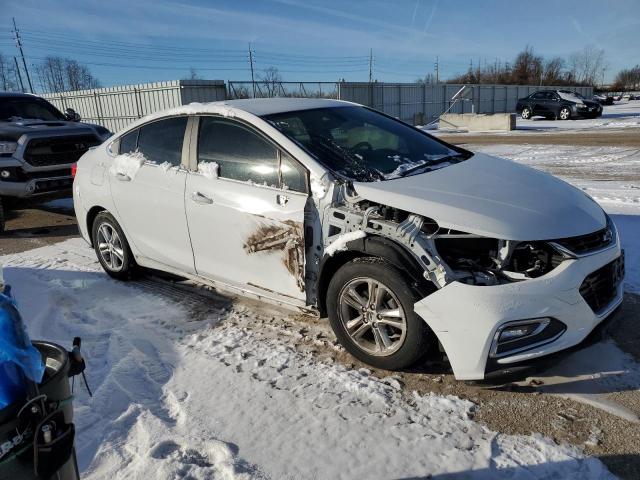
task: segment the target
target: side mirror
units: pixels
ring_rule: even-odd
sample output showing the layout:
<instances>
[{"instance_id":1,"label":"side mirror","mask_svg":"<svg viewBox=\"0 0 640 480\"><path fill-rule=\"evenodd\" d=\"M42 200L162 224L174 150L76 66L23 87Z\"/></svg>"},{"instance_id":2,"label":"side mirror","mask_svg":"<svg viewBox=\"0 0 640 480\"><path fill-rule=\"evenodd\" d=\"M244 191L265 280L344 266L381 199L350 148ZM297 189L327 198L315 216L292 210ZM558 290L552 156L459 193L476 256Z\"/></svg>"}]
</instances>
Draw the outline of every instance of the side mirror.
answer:
<instances>
[{"instance_id":1,"label":"side mirror","mask_svg":"<svg viewBox=\"0 0 640 480\"><path fill-rule=\"evenodd\" d=\"M73 109L68 107L65 111L65 118L69 121L78 122L81 120L81 116Z\"/></svg>"}]
</instances>

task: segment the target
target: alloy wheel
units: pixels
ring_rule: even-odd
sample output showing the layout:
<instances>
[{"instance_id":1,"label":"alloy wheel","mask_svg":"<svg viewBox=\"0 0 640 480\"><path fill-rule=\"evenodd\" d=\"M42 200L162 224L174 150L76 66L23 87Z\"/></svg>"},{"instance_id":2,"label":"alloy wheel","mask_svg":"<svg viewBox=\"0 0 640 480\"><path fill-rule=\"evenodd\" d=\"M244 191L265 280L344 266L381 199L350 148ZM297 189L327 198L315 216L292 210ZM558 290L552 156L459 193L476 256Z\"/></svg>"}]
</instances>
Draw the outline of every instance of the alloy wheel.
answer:
<instances>
[{"instance_id":1,"label":"alloy wheel","mask_svg":"<svg viewBox=\"0 0 640 480\"><path fill-rule=\"evenodd\" d=\"M97 232L98 249L101 257L105 264L111 271L116 272L122 270L124 263L124 249L119 235L115 229L111 224L105 222L99 225Z\"/></svg>"},{"instance_id":2,"label":"alloy wheel","mask_svg":"<svg viewBox=\"0 0 640 480\"><path fill-rule=\"evenodd\" d=\"M569 119L570 116L570 112L568 108L562 108L560 111L560 115L559 115L561 120L565 120Z\"/></svg>"},{"instance_id":3,"label":"alloy wheel","mask_svg":"<svg viewBox=\"0 0 640 480\"><path fill-rule=\"evenodd\" d=\"M525 108L522 110L521 117L524 119L529 119L531 115L529 108Z\"/></svg>"},{"instance_id":4,"label":"alloy wheel","mask_svg":"<svg viewBox=\"0 0 640 480\"><path fill-rule=\"evenodd\" d=\"M344 286L340 292L338 313L341 321L348 335L357 346L368 354L376 356L388 356L397 351L403 344L406 336L407 322L405 313L396 295L383 283L368 277L354 278Z\"/></svg>"}]
</instances>

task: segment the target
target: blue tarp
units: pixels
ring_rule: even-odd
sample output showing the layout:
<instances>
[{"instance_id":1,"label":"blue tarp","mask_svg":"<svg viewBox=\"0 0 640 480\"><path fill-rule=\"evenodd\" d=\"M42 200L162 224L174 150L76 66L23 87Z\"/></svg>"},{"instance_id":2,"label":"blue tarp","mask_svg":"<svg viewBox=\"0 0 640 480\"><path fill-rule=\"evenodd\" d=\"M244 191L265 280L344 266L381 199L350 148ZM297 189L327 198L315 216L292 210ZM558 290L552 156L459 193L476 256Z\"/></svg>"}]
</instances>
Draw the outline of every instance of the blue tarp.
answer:
<instances>
[{"instance_id":1,"label":"blue tarp","mask_svg":"<svg viewBox=\"0 0 640 480\"><path fill-rule=\"evenodd\" d=\"M0 409L5 407L25 396L27 379L39 384L42 380L45 370L40 352L32 345L23 322L19 313L15 302L10 293L10 287L6 286L0 296Z\"/></svg>"}]
</instances>

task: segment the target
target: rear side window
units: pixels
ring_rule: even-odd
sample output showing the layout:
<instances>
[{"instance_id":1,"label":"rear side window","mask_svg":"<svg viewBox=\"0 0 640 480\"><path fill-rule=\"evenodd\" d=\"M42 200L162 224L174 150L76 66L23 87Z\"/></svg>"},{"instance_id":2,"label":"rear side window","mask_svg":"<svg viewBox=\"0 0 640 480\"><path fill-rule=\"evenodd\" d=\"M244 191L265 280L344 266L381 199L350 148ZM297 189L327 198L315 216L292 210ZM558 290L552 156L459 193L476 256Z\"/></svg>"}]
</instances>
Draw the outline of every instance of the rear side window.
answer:
<instances>
[{"instance_id":1,"label":"rear side window","mask_svg":"<svg viewBox=\"0 0 640 480\"><path fill-rule=\"evenodd\" d=\"M187 122L187 117L175 117L154 122L141 127L138 136L137 149L150 161L158 163L162 163L167 162L174 166L179 166L181 163L183 143Z\"/></svg>"},{"instance_id":2,"label":"rear side window","mask_svg":"<svg viewBox=\"0 0 640 480\"><path fill-rule=\"evenodd\" d=\"M129 153L135 151L137 147L138 129L137 129L121 137L120 142L119 153L122 154Z\"/></svg>"},{"instance_id":3,"label":"rear side window","mask_svg":"<svg viewBox=\"0 0 640 480\"><path fill-rule=\"evenodd\" d=\"M201 117L198 144L198 162L216 162L219 167L218 172L220 177L243 181L250 181L258 184L277 187L279 184L277 151L275 147L252 130L234 121L212 117Z\"/></svg>"}]
</instances>

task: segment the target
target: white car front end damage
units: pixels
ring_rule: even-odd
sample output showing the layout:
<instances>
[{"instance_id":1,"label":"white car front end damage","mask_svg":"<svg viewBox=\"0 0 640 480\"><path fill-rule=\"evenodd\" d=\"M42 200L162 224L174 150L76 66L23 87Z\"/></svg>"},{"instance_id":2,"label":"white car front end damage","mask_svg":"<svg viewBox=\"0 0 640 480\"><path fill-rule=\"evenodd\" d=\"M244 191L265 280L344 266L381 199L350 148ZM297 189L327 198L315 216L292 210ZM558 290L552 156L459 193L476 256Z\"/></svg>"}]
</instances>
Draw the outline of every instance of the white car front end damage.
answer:
<instances>
[{"instance_id":1,"label":"white car front end damage","mask_svg":"<svg viewBox=\"0 0 640 480\"><path fill-rule=\"evenodd\" d=\"M438 288L414 304L415 311L429 326L440 342L458 379L473 380L486 378L489 373L508 370L515 365L567 349L578 344L621 304L623 293L621 283L624 272L624 259L615 227L597 204L582 192L547 174L498 158L476 155L467 161L425 174L384 182L355 183L352 196L345 195L345 205L333 209L329 222L339 234L328 238L329 244L354 231L363 231L370 237L381 236L392 240L412 252L416 263L423 269L423 277ZM390 208L397 212L410 213L397 222L384 213Z\"/></svg>"},{"instance_id":2,"label":"white car front end damage","mask_svg":"<svg viewBox=\"0 0 640 480\"><path fill-rule=\"evenodd\" d=\"M580 293L581 285L590 274L610 265L619 270L611 275L621 275L617 260L621 258L620 244L617 240L611 247L598 253L575 259L568 259L549 273L541 277L515 283L490 286L475 286L454 281L415 304L415 310L427 323L437 336L447 354L456 378L468 380L484 378L486 374L572 347L578 344L622 302L622 284L618 281L610 301L595 312ZM546 328L534 335L512 339L509 343L499 343L501 331L510 326L519 326L546 323ZM608 272L604 272L602 281L607 281Z\"/></svg>"}]
</instances>

